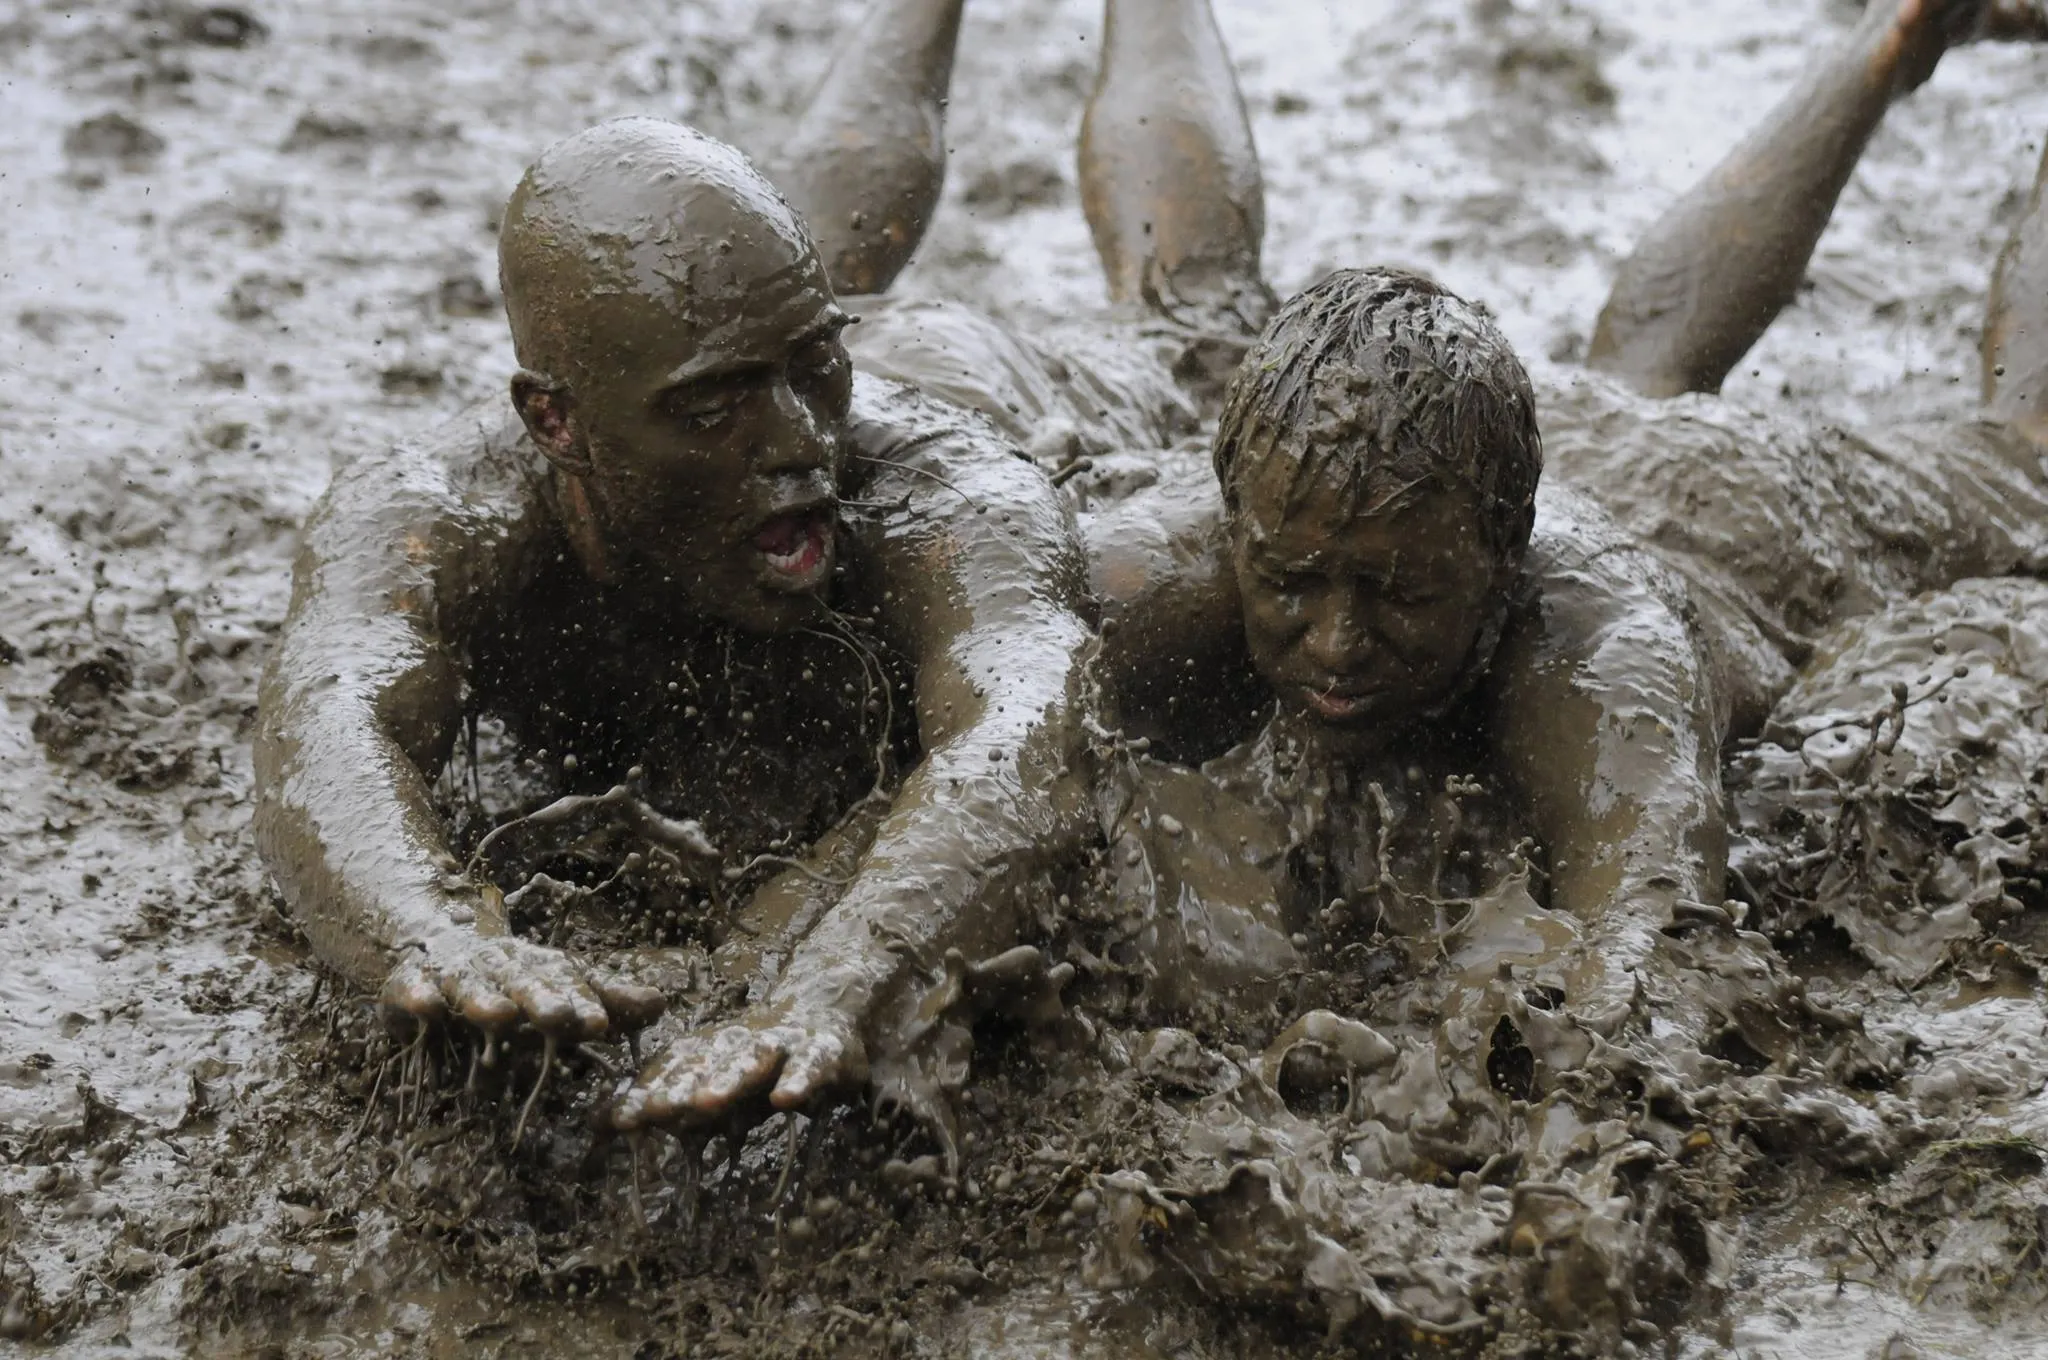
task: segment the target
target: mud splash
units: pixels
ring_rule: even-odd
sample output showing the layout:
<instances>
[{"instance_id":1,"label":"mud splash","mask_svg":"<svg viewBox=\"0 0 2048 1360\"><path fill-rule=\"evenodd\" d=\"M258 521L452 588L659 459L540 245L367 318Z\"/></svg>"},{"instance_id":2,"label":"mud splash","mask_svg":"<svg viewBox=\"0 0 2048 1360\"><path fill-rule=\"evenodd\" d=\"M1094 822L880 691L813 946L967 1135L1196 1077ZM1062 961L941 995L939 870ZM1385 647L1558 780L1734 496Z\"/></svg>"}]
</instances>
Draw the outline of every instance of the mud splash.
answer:
<instances>
[{"instance_id":1,"label":"mud splash","mask_svg":"<svg viewBox=\"0 0 2048 1360\"><path fill-rule=\"evenodd\" d=\"M140 1353L660 1353L1300 1353L1327 1319L1212 1307L1168 1269L1138 1296L1099 1295L1072 1276L1086 1243L1127 1220L1106 1178L1183 1148L1136 1079L1045 1066L1027 1029L988 1025L962 1119L963 1175L950 1200L922 1142L828 1127L782 1189L787 1124L704 1148L699 1230L632 1247L628 1148L585 1181L581 1093L603 1083L595 1066L542 1085L519 1154L506 1152L543 1055L504 1053L467 1096L467 1053L395 1054L353 1003L321 989L256 872L246 837L248 713L297 525L337 459L388 446L502 386L512 367L491 287L492 226L518 170L545 143L603 115L689 116L753 149L774 146L856 5L699 3L648 13L579 3L394 6L79 10L48 1L0 19L12 116L0 133L10 223L0 284L0 530L4 948L20 963L0 986L0 1327L63 1354ZM1259 142L1272 218L1266 260L1283 293L1338 263L1406 261L1491 304L1525 353L1577 354L1620 251L1850 12L1832 1L1710 15L1615 1L1550 13L1494 3L1427 11L1220 6ZM1978 951L2028 947L2003 917L1946 947L1953 964L1908 993L1794 899L1782 948L1811 1005L1865 1017L1866 1040L1841 1039L1833 1101L1796 1124L1768 1113L1809 1101L1760 1030L1738 1058L1765 1162L1810 1141L1822 1108L1841 1160L1899 1170L1876 1182L1793 1168L1717 1205L1708 1282L1727 1280L1729 1306L1678 1337L1680 1352L1867 1356L1899 1332L1924 1354L2029 1355L2042 1346L2023 1216L2037 1176L2022 1140L2048 1143L2048 1046L2031 977ZM1810 272L1813 285L1730 383L1731 396L1845 420L1961 409L1985 278L2048 122L2038 51L1962 52L1878 135ZM1066 168L1099 32L1094 4L970 6L949 122L952 176L937 224L902 286L981 302L1028 322L1089 311L1103 294ZM643 1151L642 1210L661 1229L683 1212L683 1150ZM1486 1182L1444 1220L1471 1226L1500 1214ZM1999 856L2000 893L2026 904L2032 889ZM1277 1180L1218 1202L1244 1220ZM1906 823L1912 846L1947 845L1954 829Z\"/></svg>"}]
</instances>

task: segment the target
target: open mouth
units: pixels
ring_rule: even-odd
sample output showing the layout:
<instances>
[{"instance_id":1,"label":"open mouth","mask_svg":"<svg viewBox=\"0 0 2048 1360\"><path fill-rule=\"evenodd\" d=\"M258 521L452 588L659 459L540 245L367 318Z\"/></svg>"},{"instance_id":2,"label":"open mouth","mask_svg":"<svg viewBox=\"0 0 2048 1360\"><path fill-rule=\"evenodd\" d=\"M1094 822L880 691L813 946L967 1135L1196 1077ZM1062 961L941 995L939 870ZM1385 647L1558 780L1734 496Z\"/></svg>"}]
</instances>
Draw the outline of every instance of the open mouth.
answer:
<instances>
[{"instance_id":1,"label":"open mouth","mask_svg":"<svg viewBox=\"0 0 2048 1360\"><path fill-rule=\"evenodd\" d=\"M818 508L775 516L760 526L753 540L773 577L794 586L809 585L825 564L829 548L832 520L828 510Z\"/></svg>"},{"instance_id":2,"label":"open mouth","mask_svg":"<svg viewBox=\"0 0 2048 1360\"><path fill-rule=\"evenodd\" d=\"M1327 720L1342 721L1355 717L1366 709L1376 695L1376 691L1339 685L1332 685L1326 688L1304 686L1301 691L1308 707L1319 716Z\"/></svg>"}]
</instances>

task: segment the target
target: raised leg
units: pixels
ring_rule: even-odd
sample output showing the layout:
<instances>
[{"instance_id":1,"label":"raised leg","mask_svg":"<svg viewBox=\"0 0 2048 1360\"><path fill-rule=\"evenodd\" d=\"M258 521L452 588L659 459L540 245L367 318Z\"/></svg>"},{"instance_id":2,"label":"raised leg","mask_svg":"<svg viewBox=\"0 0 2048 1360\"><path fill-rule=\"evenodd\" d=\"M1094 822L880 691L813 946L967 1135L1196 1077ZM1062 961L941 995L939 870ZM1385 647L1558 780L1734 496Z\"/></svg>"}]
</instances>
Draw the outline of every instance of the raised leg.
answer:
<instances>
[{"instance_id":1,"label":"raised leg","mask_svg":"<svg viewBox=\"0 0 2048 1360\"><path fill-rule=\"evenodd\" d=\"M1115 301L1141 301L1173 318L1204 328L1256 332L1274 305L1259 269L1264 220L1262 179L1243 101L1207 0L1106 0L1102 64L1084 117L1078 153L1082 204Z\"/></svg>"},{"instance_id":2,"label":"raised leg","mask_svg":"<svg viewBox=\"0 0 2048 1360\"><path fill-rule=\"evenodd\" d=\"M919 244L939 199L945 168L943 121L964 0L876 0L844 43L777 160L773 179L808 221L836 290L845 295L886 291Z\"/></svg>"},{"instance_id":3,"label":"raised leg","mask_svg":"<svg viewBox=\"0 0 2048 1360\"><path fill-rule=\"evenodd\" d=\"M1980 0L1876 0L1847 44L1811 70L1750 135L1652 227L1620 270L1589 349L1588 365L1620 375L1650 396L1714 390L1793 297L1837 198L1889 104L1927 79L1947 45L1978 34L1984 8Z\"/></svg>"},{"instance_id":4,"label":"raised leg","mask_svg":"<svg viewBox=\"0 0 2048 1360\"><path fill-rule=\"evenodd\" d=\"M2024 215L2001 254L1992 281L1982 348L1983 394L1988 411L2025 432L2037 443L2048 444L2048 147L2044 153Z\"/></svg>"}]
</instances>

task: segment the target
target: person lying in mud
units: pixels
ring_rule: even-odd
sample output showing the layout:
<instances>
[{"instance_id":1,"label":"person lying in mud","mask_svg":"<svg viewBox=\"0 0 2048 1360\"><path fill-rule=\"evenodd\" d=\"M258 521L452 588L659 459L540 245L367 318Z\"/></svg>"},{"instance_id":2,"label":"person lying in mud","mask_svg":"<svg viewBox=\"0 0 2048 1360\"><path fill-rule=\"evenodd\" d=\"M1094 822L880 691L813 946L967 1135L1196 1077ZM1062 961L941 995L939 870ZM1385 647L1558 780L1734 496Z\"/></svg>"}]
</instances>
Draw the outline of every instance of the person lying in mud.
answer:
<instances>
[{"instance_id":1,"label":"person lying in mud","mask_svg":"<svg viewBox=\"0 0 2048 1360\"><path fill-rule=\"evenodd\" d=\"M841 891L739 1026L684 1036L655 1061L644 1117L662 1120L766 1097L785 1107L866 1075L862 1022L929 942L1013 937L1000 918L1041 862L1081 836L1083 801L1072 789L1086 574L1071 515L1045 477L974 417L853 371L840 337L848 323L807 230L779 193L736 150L678 125L628 118L567 138L537 159L512 196L501 230L501 272L519 368L510 401L464 413L430 436L345 468L307 525L290 614L261 690L256 838L317 954L403 1018L459 1021L493 1035L531 1026L556 1044L631 1033L663 1009L663 994L509 930L507 903L481 870L453 854L429 788L468 717L500 714L541 769L542 788L586 799L556 808L622 840L650 880L701 888L669 908L738 899L823 836L839 870L795 873L783 910L819 879L841 878Z\"/></svg>"},{"instance_id":2,"label":"person lying in mud","mask_svg":"<svg viewBox=\"0 0 2048 1360\"><path fill-rule=\"evenodd\" d=\"M1723 893L1727 815L1719 793L1722 743L1759 725L1831 623L1971 577L2048 571L2048 157L1994 281L1985 340L1983 415L1872 432L1810 431L1677 394L1712 390L1790 297L1835 196L1890 99L1924 79L1968 12L1908 2L1876 13L1651 233L1622 270L1593 345L1593 375L1534 383L1486 315L1412 273L1344 270L1285 303L1253 344L1227 385L1209 473L1167 462L1154 486L1083 517L1098 591L1106 598L1104 669L1130 730L1188 756L1253 735L1196 770L1130 754L1109 813L1112 920L1088 942L1130 995L1128 1021L1158 1024L1127 1052L1154 1099L1144 1162L1103 1178L1107 1215L1089 1281L1127 1286L1168 1268L1227 1298L1313 1303L1334 1326L1368 1313L1410 1339L1481 1335L1524 1307L1600 1352L1679 1305L1704 1267L1700 1223L1713 1213L1668 1172L1727 1125L1793 1134L1827 1165L1881 1165L1884 1137L1857 1103L1794 1082L1800 1045L1855 1021L1812 1004ZM1747 1054L1782 1074L1751 1089L1731 1056ZM1900 708L1938 695L1947 672L1893 694Z\"/></svg>"},{"instance_id":3,"label":"person lying in mud","mask_svg":"<svg viewBox=\"0 0 2048 1360\"><path fill-rule=\"evenodd\" d=\"M1043 456L1077 494L1107 638L1097 670L1127 733L1180 758L1218 752L1277 699L1282 713L1268 740L1377 755L1314 838L1348 844L1349 868L1303 894L1377 921L1374 787L1426 842L1445 839L1422 805L1442 801L1444 780L1485 772L1495 807L1546 853L1526 866L1557 910L1586 929L1566 992L1597 1032L1609 1033L1634 1006L1636 971L1677 916L1720 912L1726 867L1718 756L1725 734L1754 730L1819 627L1890 596L2035 561L2033 454L2000 428L1941 430L1939 457L1898 432L1885 452L1834 434L1817 447L1707 412L1634 403L1609 383L1580 380L1536 396L1498 331L1429 284L1388 274L1348 276L1289 304L1287 324L1251 342L1273 296L1258 272L1263 215L1255 152L1221 39L1202 0L1138 3L1108 5L1102 71L1082 128L1082 198L1112 293L1180 346L1240 354L1214 448L1219 473L1242 445L1273 449L1278 488L1222 487L1185 440L1210 367L1126 338L1118 363L1009 332L963 307L914 300L876 307L851 339L857 361L981 410ZM1790 296L1839 190L1888 104L1925 80L1952 41L2033 33L2003 8L1912 0L1873 8L1855 34L1642 245L1605 310L1592 361L1654 395L1715 386ZM1277 917L1227 930L1250 953L1205 979L1176 944L1153 967L1245 1015L1249 980L1297 977L1315 956L1314 923ZM1236 852L1241 826L1217 843L1210 897L1273 903L1273 887ZM2024 421L2039 383L2011 381L1991 399L2004 424ZM1357 525L1371 552L1333 578L1320 560ZM1553 487L1537 498L1536 405L1546 407ZM2031 306L2023 267L1995 292L1996 315ZM1484 880L1481 855L1435 880L1447 897ZM1870 538L1851 505L1881 503L1895 539ZM1418 579L1410 601L1367 587L1396 566ZM1366 474L1369 440L1393 440L1391 469ZM1200 837L1169 836L1158 862L1187 861ZM1461 812L1466 842L1486 818L1468 794ZM1181 790L1194 804L1212 804L1215 778ZM1180 931L1147 936L1152 953Z\"/></svg>"},{"instance_id":4,"label":"person lying in mud","mask_svg":"<svg viewBox=\"0 0 2048 1360\"><path fill-rule=\"evenodd\" d=\"M1172 751L1197 752L1270 704L1278 716L1209 777L1263 805L1281 843L1322 845L1293 914L1246 876L1241 825L1204 853L1185 816L1141 807L1129 816L1173 828L1118 858L1153 870L1205 862L1211 892L1169 875L1142 888L1146 898L1266 902L1276 915L1214 922L1198 959L1181 943L1158 971L1204 992L1204 963L1247 979L1296 977L1311 961L1300 946L1358 929L1445 928L1438 900L1471 900L1515 864L1588 936L1561 987L1574 1011L1611 1033L1661 932L1685 914L1719 915L1726 864L1718 753L1728 734L1754 731L1823 626L1881 602L1963 578L2048 567L2048 492L2038 446L2048 402L2040 185L1994 286L1985 362L1987 420L1860 437L1833 431L1810 437L1712 408L1645 404L1602 380L1571 380L1538 396L1505 339L1485 317L1423 278L1390 271L1345 271L1289 301L1249 349L1226 389L1210 475L1181 460L1146 491L1083 517L1097 590L1107 601L1103 670L1130 726ZM1792 295L1834 199L1890 100L1923 82L1950 41L1975 34L1979 7L1908 2L1874 9L1852 38L1652 232L1622 270L1592 346L1591 364L1653 397L1714 389ZM1506 851L1526 836L1549 853L1498 860L1489 875L1475 837ZM1191 785L1174 796L1215 813L1218 790ZM1402 840L1418 858L1400 884L1388 879ZM1534 494L1548 445L1551 489ZM1151 954L1180 930L1147 933Z\"/></svg>"}]
</instances>

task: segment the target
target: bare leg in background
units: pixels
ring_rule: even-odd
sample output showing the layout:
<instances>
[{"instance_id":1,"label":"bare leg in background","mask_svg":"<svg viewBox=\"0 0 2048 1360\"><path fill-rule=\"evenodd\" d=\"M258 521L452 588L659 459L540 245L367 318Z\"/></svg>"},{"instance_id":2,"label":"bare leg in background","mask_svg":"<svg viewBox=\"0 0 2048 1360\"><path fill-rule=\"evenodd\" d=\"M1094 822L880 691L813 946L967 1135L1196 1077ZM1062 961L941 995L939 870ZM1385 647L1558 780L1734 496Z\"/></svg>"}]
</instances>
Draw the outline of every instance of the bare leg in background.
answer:
<instances>
[{"instance_id":1,"label":"bare leg in background","mask_svg":"<svg viewBox=\"0 0 2048 1360\"><path fill-rule=\"evenodd\" d=\"M840 295L883 293L908 262L924 234L940 196L946 163L943 124L964 0L876 0L846 40L775 163L772 178L808 222L835 289Z\"/></svg>"},{"instance_id":2,"label":"bare leg in background","mask_svg":"<svg viewBox=\"0 0 2048 1360\"><path fill-rule=\"evenodd\" d=\"M1207 0L1106 0L1102 65L1084 117L1078 151L1082 205L1115 302L1143 302L1169 317L1203 329L1255 334L1275 305L1259 266L1265 218L1262 179L1244 104Z\"/></svg>"},{"instance_id":3,"label":"bare leg in background","mask_svg":"<svg viewBox=\"0 0 2048 1360\"><path fill-rule=\"evenodd\" d=\"M1890 104L1925 81L1948 46L1980 35L2027 36L2000 26L2005 7L1986 9L1978 0L1878 0L1841 50L1808 72L1752 133L1654 224L1621 267L1591 342L1588 365L1622 377L1648 396L1669 396L1690 391L1714 391L1795 294L1814 248L1855 165Z\"/></svg>"},{"instance_id":4,"label":"bare leg in background","mask_svg":"<svg viewBox=\"0 0 2048 1360\"><path fill-rule=\"evenodd\" d=\"M1988 413L2028 435L2036 443L2048 445L2048 148L2043 156L2025 212L2000 256L1991 284L1982 349L1983 398Z\"/></svg>"}]
</instances>

